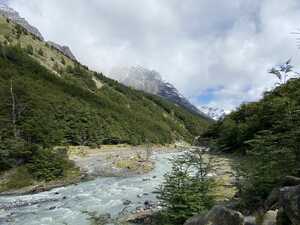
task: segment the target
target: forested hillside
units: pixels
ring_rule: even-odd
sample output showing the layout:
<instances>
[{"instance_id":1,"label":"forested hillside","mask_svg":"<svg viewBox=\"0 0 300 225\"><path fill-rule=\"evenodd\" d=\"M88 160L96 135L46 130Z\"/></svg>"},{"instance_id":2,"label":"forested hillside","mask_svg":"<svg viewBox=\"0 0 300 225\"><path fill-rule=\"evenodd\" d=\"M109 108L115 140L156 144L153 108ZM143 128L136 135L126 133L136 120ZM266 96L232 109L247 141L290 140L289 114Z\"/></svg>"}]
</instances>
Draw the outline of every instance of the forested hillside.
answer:
<instances>
[{"instance_id":1,"label":"forested hillside","mask_svg":"<svg viewBox=\"0 0 300 225\"><path fill-rule=\"evenodd\" d=\"M300 168L299 162L300 158L300 152L299 148L300 142L300 79L291 79L287 83L277 87L272 91L265 93L264 98L260 101L242 105L240 108L230 114L223 119L212 125L209 128L199 139L200 143L208 144L214 151L219 151L238 154L241 158L241 164L238 170L244 178L241 184L241 192L244 199L251 207L254 207L267 197L270 192L274 187L278 186L287 175L299 176Z\"/></svg>"},{"instance_id":2,"label":"forested hillside","mask_svg":"<svg viewBox=\"0 0 300 225\"><path fill-rule=\"evenodd\" d=\"M204 129L209 122L204 118L189 112L173 104L151 95L128 88L114 81L107 78L100 73L92 72L85 66L65 56L54 48L38 39L19 26L6 19L0 17L0 38L1 42L0 55L0 172L21 165L28 165L33 174L44 169L46 175L50 174L49 179L60 175L64 172L57 160L55 165L47 165L43 162L52 162L59 154L51 149L56 146L77 145L98 146L102 144L112 144L125 143L135 145L147 142L163 144L170 143L180 140L190 141ZM37 178L45 179L45 176L36 173Z\"/></svg>"}]
</instances>

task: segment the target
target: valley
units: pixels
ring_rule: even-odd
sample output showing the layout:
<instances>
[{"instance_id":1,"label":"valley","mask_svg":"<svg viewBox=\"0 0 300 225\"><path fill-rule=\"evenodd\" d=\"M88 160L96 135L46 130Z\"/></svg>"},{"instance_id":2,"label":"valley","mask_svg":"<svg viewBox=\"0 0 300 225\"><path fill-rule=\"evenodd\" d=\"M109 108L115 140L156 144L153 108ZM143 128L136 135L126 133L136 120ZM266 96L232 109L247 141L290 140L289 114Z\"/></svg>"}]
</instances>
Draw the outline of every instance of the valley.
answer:
<instances>
[{"instance_id":1,"label":"valley","mask_svg":"<svg viewBox=\"0 0 300 225\"><path fill-rule=\"evenodd\" d=\"M0 0L0 225L260 225L300 225L300 90L299 57L285 35L297 24L300 7L291 0L284 5L272 1L244 2L240 0L223 3L204 0L200 3L195 0L182 3L178 1L133 1L117 4L113 1L72 1L72 5L63 1L42 1ZM299 31L290 33L299 37ZM299 46L300 37L295 39ZM282 28L278 35L278 25Z\"/></svg>"}]
</instances>

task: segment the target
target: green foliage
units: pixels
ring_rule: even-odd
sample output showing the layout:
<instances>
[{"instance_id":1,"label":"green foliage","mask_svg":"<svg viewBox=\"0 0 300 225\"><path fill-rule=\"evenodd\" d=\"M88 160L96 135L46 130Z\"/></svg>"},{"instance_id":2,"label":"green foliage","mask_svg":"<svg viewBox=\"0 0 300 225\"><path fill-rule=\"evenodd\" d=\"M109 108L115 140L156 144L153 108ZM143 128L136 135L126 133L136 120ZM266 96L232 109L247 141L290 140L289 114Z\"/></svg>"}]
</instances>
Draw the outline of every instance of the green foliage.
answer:
<instances>
[{"instance_id":1,"label":"green foliage","mask_svg":"<svg viewBox=\"0 0 300 225\"><path fill-rule=\"evenodd\" d=\"M190 113L177 106L153 96L128 88L99 74L90 72L83 66L79 64L64 71L58 68L61 76L53 74L30 57L26 51L16 47L0 46L0 167L0 171L6 170L21 165L30 163L30 170L35 178L49 180L64 173L63 168L59 165L65 162L56 160L60 163L54 163L50 158L56 159L55 153L50 153L54 146L67 145L85 145L94 146L104 144L126 143L136 145L141 144L148 140L152 143L165 144L180 140L192 141L194 135L202 130L209 123L204 119ZM94 75L103 85L102 89L98 89L94 81ZM13 102L16 107L13 111ZM11 101L13 95L15 102ZM15 123L12 121L15 116ZM42 156L39 151L43 152Z\"/></svg>"},{"instance_id":2,"label":"green foliage","mask_svg":"<svg viewBox=\"0 0 300 225\"><path fill-rule=\"evenodd\" d=\"M61 58L61 62L64 66L66 63L66 62L64 58L64 57Z\"/></svg>"},{"instance_id":3,"label":"green foliage","mask_svg":"<svg viewBox=\"0 0 300 225\"><path fill-rule=\"evenodd\" d=\"M40 180L50 181L64 176L64 174L65 168L69 166L69 162L64 154L60 154L50 149L45 149L37 148L34 153L30 161L27 165L28 168L32 175L35 179Z\"/></svg>"},{"instance_id":4,"label":"green foliage","mask_svg":"<svg viewBox=\"0 0 300 225\"><path fill-rule=\"evenodd\" d=\"M282 178L288 175L299 175L299 168L300 150L299 152L300 136L300 79L292 79L286 83L265 94L264 98L260 101L255 103L244 104L237 110L233 112L220 121L214 124L202 135L201 139L210 139L210 146L220 151L237 153L245 157L239 169L242 173L242 197L247 205L253 207L262 202L273 188L279 185Z\"/></svg>"},{"instance_id":5,"label":"green foliage","mask_svg":"<svg viewBox=\"0 0 300 225\"><path fill-rule=\"evenodd\" d=\"M16 39L20 39L21 35L23 34L27 35L28 33L28 31L20 25L18 24L15 25L16 33Z\"/></svg>"},{"instance_id":6,"label":"green foliage","mask_svg":"<svg viewBox=\"0 0 300 225\"><path fill-rule=\"evenodd\" d=\"M162 201L163 210L160 214L161 219L164 223L162 224L182 224L189 218L196 214L203 213L210 209L214 203L214 197L212 193L212 189L214 186L214 181L208 177L208 174L211 170L210 161L204 158L203 152L200 149L195 151L186 153L172 161L173 164L172 171L165 176L165 180L160 189L158 198Z\"/></svg>"},{"instance_id":7,"label":"green foliage","mask_svg":"<svg viewBox=\"0 0 300 225\"><path fill-rule=\"evenodd\" d=\"M44 56L44 52L42 48L41 47L38 51L38 53L40 56Z\"/></svg>"},{"instance_id":8,"label":"green foliage","mask_svg":"<svg viewBox=\"0 0 300 225\"><path fill-rule=\"evenodd\" d=\"M26 167L24 166L22 166L17 168L11 173L13 173L9 178L0 188L0 192L9 190L22 188L33 184L34 182L33 178Z\"/></svg>"},{"instance_id":9,"label":"green foliage","mask_svg":"<svg viewBox=\"0 0 300 225\"><path fill-rule=\"evenodd\" d=\"M247 143L251 146L247 152L247 160L244 160L240 167L244 177L241 191L242 197L247 207L255 208L258 205L262 204L274 187L278 185L283 177L287 175L297 175L295 169L299 167L296 155L295 149L278 143L282 142L280 137L270 131L266 131L262 131L252 140Z\"/></svg>"},{"instance_id":10,"label":"green foliage","mask_svg":"<svg viewBox=\"0 0 300 225\"><path fill-rule=\"evenodd\" d=\"M32 45L29 44L28 46L27 44L26 51L29 55L33 55L34 51L34 50L32 46Z\"/></svg>"}]
</instances>

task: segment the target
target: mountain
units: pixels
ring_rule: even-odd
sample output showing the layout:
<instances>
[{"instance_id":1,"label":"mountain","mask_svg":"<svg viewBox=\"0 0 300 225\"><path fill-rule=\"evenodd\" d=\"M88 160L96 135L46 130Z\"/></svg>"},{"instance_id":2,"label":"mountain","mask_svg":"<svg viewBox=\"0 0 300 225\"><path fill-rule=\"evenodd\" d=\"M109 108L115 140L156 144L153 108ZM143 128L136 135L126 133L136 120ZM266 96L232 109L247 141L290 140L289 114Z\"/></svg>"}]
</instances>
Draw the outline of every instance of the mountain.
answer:
<instances>
[{"instance_id":1,"label":"mountain","mask_svg":"<svg viewBox=\"0 0 300 225\"><path fill-rule=\"evenodd\" d=\"M60 85L68 87L68 91L57 93L63 99L67 99L68 94L79 99L83 96L86 98L80 100L88 105L95 100L102 107L96 108L92 103L92 106L85 106L86 110L91 109L111 119L105 122L101 118L101 127L105 128L102 132L102 137L113 138L118 138L120 142L137 143L142 143L146 138L153 142L162 142L180 139L190 139L193 135L197 135L201 130L207 124L207 120L191 113L180 107L164 101L152 95L142 93L144 92L135 91L90 70L85 66L58 51L46 42L28 33L24 30L20 30L17 25L10 21L0 18L0 38L5 49L15 57L19 57L27 63L29 57L35 60L29 63L33 68L38 67L34 62L38 63L47 70L44 75L33 79L37 80L30 85L38 90L53 86L53 90L44 91L48 93L56 92L61 89ZM9 65L22 70L22 66L12 60ZM25 82L25 77L17 73L15 79L20 81L21 83ZM30 77L34 78L34 71L28 70L27 78L31 84ZM15 49L10 49L13 45L23 53L14 53ZM149 118L154 118L157 117L155 124L148 122ZM36 83L40 80L44 83L42 87L38 87ZM71 86L73 90L77 90L79 94L69 93ZM5 79L6 75L2 77L3 84L7 83L9 79ZM159 128L152 129L159 120L160 122ZM31 91L23 88L24 96ZM157 137L157 129L164 133ZM45 95L47 102L51 101ZM40 98L45 93L40 93ZM52 81L46 82L45 80L49 79ZM55 105L61 105L58 101ZM95 123L99 118L95 117ZM77 106L81 108L82 103ZM46 79L45 76L52 77ZM144 124L145 120L149 123ZM166 138L164 141L160 138ZM111 128L115 126L115 130Z\"/></svg>"},{"instance_id":2,"label":"mountain","mask_svg":"<svg viewBox=\"0 0 300 225\"><path fill-rule=\"evenodd\" d=\"M75 61L77 61L76 57L74 55L71 50L68 46L64 46L64 45L62 46L54 42L50 41L46 42L51 46L52 46L61 52L66 56Z\"/></svg>"},{"instance_id":3,"label":"mountain","mask_svg":"<svg viewBox=\"0 0 300 225\"><path fill-rule=\"evenodd\" d=\"M18 12L13 9L9 7L5 4L0 2L0 15L1 15L11 20L25 28L26 30L37 37L41 40L44 40L43 36L37 28L29 24L26 20L27 19L22 18Z\"/></svg>"},{"instance_id":4,"label":"mountain","mask_svg":"<svg viewBox=\"0 0 300 225\"><path fill-rule=\"evenodd\" d=\"M18 12L11 8L6 5L5 3L1 2L0 3L0 15L1 15L20 25L30 33L37 37L39 39L43 41L44 41L44 38L41 33L38 29L27 22L25 18L22 18ZM65 55L73 60L77 60L76 59L74 55L68 46L62 46L56 43L49 41L48 40L48 44L52 46L61 52Z\"/></svg>"},{"instance_id":5,"label":"mountain","mask_svg":"<svg viewBox=\"0 0 300 225\"><path fill-rule=\"evenodd\" d=\"M200 108L202 112L203 112L211 118L215 120L218 120L222 118L226 115L225 111L223 109L217 108L207 106L203 106L201 107Z\"/></svg>"},{"instance_id":6,"label":"mountain","mask_svg":"<svg viewBox=\"0 0 300 225\"><path fill-rule=\"evenodd\" d=\"M29 174L36 179L49 181L67 174L66 169L71 167L63 151L57 150L56 146L87 146L96 147L106 144L125 144L136 145L148 143L161 144L173 143L177 141L184 141L192 143L193 139L207 127L211 121L157 96L130 88L106 77L101 73L95 72L64 54L33 34L12 21L0 16L0 156L0 173L12 169L20 168L22 175Z\"/></svg>"},{"instance_id":7,"label":"mountain","mask_svg":"<svg viewBox=\"0 0 300 225\"><path fill-rule=\"evenodd\" d=\"M157 95L165 99L178 105L183 107L191 112L199 115L203 117L209 117L204 113L202 112L196 107L192 104L181 94L179 92L173 85L169 83L164 81L159 73L155 71L144 68L140 66L136 66L132 67L116 67L112 69L110 73L110 77L117 80L127 86L133 87L138 90L144 91L151 94Z\"/></svg>"}]
</instances>

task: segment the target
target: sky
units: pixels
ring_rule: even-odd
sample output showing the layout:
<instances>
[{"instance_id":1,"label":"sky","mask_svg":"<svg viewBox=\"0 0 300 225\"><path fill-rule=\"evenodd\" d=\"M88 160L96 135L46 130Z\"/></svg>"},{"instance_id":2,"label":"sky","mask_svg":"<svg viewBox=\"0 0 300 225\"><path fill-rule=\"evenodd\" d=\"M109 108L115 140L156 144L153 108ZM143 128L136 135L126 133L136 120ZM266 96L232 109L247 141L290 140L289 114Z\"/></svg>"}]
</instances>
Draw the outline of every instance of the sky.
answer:
<instances>
[{"instance_id":1,"label":"sky","mask_svg":"<svg viewBox=\"0 0 300 225\"><path fill-rule=\"evenodd\" d=\"M294 65L300 64L300 56L297 48L295 35L290 34L300 28L300 0L294 0L193 0L88 0L8 0L8 4L15 9L33 25L37 27L46 39L69 46L80 62L95 70L108 74L112 67L119 66L133 66L138 65L158 71L162 75L163 79L175 85L181 93L197 106L205 105L224 109L228 112L236 108L242 103L258 100L262 96L263 92L273 87L276 80L267 72L271 67L285 61L291 57Z\"/></svg>"}]
</instances>

